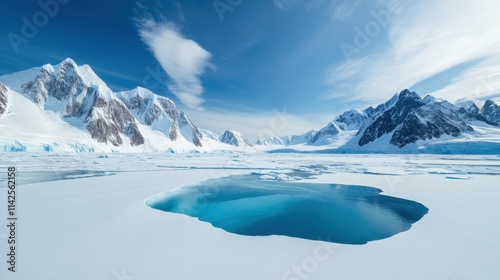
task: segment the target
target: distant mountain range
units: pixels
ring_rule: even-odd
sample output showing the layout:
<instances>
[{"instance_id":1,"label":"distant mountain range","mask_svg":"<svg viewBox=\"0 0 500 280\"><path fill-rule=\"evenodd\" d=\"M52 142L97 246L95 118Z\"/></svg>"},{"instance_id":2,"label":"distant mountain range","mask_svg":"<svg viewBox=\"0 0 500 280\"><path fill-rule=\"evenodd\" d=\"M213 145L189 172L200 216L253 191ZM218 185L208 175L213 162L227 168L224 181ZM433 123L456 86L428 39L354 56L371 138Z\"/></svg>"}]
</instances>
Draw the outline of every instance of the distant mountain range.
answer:
<instances>
[{"instance_id":1,"label":"distant mountain range","mask_svg":"<svg viewBox=\"0 0 500 280\"><path fill-rule=\"evenodd\" d=\"M285 146L301 144L312 146L324 146L329 148L328 152L421 152L444 153L489 153L500 154L500 106L490 99L484 102L475 100L459 100L455 104L429 96L422 98L417 94L408 90L403 90L388 101L374 108L370 107L363 110L349 110L338 116L334 120L318 131L309 131L302 135L281 137ZM261 139L260 143L269 143Z\"/></svg>"},{"instance_id":2,"label":"distant mountain range","mask_svg":"<svg viewBox=\"0 0 500 280\"><path fill-rule=\"evenodd\" d=\"M311 130L301 135L278 137L274 136L251 143L239 132L228 130L220 135L197 127L171 100L140 87L129 91L114 92L86 65L79 66L70 58L57 65L46 65L0 77L0 151L118 151L122 152L239 150L260 147L267 149L279 149L286 146L299 150L305 147L329 149L333 152L459 152L472 148L485 153L500 153L500 106L493 101L460 100L454 104L428 96L423 98L414 92L405 90L395 95L388 101L373 108L346 111L320 130Z\"/></svg>"}]
</instances>

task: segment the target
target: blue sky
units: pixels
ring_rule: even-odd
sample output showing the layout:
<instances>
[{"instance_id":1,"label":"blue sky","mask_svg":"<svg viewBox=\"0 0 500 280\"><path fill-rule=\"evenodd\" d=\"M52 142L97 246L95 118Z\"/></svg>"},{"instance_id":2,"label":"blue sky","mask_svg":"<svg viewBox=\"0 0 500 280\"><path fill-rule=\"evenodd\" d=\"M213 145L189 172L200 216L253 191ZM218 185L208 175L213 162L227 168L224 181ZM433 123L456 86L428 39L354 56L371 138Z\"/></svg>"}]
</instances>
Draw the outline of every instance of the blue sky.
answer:
<instances>
[{"instance_id":1,"label":"blue sky","mask_svg":"<svg viewBox=\"0 0 500 280\"><path fill-rule=\"evenodd\" d=\"M313 128L320 128L344 110L379 104L406 87L415 90L422 95L431 94L454 101L462 97L485 98L497 97L500 86L500 22L496 13L500 8L498 1L485 0L474 3L464 0L415 1L405 0L308 0L286 0L154 1L43 0L39 1L7 1L1 9L0 75L49 63L55 64L70 56L79 64L88 64L115 91L142 86L176 101L198 126L219 132L225 129L238 130L255 139L271 133L279 135L304 132ZM37 31L23 29L27 22L35 24ZM47 2L47 11L39 4Z\"/></svg>"}]
</instances>

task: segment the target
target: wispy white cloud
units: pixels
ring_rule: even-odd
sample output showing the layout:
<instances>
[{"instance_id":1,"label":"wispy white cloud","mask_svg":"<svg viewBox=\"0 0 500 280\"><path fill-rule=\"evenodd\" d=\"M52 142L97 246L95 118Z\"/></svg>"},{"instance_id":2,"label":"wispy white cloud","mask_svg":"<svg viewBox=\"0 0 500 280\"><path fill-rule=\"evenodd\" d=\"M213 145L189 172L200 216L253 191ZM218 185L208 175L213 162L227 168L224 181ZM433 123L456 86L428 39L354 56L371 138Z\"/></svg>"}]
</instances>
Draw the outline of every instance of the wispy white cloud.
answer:
<instances>
[{"instance_id":1,"label":"wispy white cloud","mask_svg":"<svg viewBox=\"0 0 500 280\"><path fill-rule=\"evenodd\" d=\"M498 71L500 48L500 22L497 12L500 8L500 3L496 0L488 0L472 2L467 0L425 0L419 1L401 0L400 12L393 15L392 19L385 32L381 32L379 36L388 36L390 44L381 50L368 49L362 50L369 54L361 58L348 60L342 63L334 65L327 75L327 82L333 85L334 90L328 97L333 98L348 95L351 100L381 101L396 92L414 85L446 70L469 61L480 60L484 61L481 68L471 69L453 82L462 84L450 85L447 89L437 90L436 95L453 95L456 99L470 95L471 86L465 86L466 81L478 81L491 71ZM489 90L500 89L491 84ZM461 91L451 93L451 89L461 89ZM387 9L383 5L374 9Z\"/></svg>"},{"instance_id":2,"label":"wispy white cloud","mask_svg":"<svg viewBox=\"0 0 500 280\"><path fill-rule=\"evenodd\" d=\"M211 54L202 47L196 42L185 37L173 23L157 22L151 19L138 20L138 31L141 38L151 51L171 80L168 84L169 89L182 103L191 108L195 108L200 109L204 101L202 94L204 90L201 81L201 77L207 67L210 66Z\"/></svg>"},{"instance_id":3,"label":"wispy white cloud","mask_svg":"<svg viewBox=\"0 0 500 280\"><path fill-rule=\"evenodd\" d=\"M500 56L496 56L492 57L489 57L482 62L466 70L452 81L452 83L434 92L433 95L442 98L452 101L455 101L462 98L475 99L489 99L500 100Z\"/></svg>"},{"instance_id":4,"label":"wispy white cloud","mask_svg":"<svg viewBox=\"0 0 500 280\"><path fill-rule=\"evenodd\" d=\"M352 15L352 14L360 4L360 1L352 0L350 1L345 1L338 3L334 3L332 4L333 12L333 17L334 19L339 21L343 21Z\"/></svg>"}]
</instances>

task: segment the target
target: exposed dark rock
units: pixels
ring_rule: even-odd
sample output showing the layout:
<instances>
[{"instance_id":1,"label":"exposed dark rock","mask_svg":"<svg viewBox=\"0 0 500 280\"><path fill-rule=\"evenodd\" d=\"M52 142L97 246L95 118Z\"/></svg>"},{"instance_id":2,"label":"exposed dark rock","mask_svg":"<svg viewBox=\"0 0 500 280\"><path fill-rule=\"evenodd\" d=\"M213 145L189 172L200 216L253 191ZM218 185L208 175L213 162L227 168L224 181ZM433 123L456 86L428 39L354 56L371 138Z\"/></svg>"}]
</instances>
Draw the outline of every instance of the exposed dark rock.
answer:
<instances>
[{"instance_id":1,"label":"exposed dark rock","mask_svg":"<svg viewBox=\"0 0 500 280\"><path fill-rule=\"evenodd\" d=\"M51 73L47 69L43 67L35 79L26 83L21 85L22 93L27 97L37 104L45 103L48 98L49 90L52 86L53 77Z\"/></svg>"},{"instance_id":2,"label":"exposed dark rock","mask_svg":"<svg viewBox=\"0 0 500 280\"><path fill-rule=\"evenodd\" d=\"M487 100L483 106L480 111L481 115L487 120L493 124L497 126L500 126L500 106L491 100Z\"/></svg>"},{"instance_id":3,"label":"exposed dark rock","mask_svg":"<svg viewBox=\"0 0 500 280\"><path fill-rule=\"evenodd\" d=\"M130 141L132 146L136 146L144 144L145 140L141 133L140 132L138 127L136 123L132 122L130 122L126 127L124 131L124 134L130 138Z\"/></svg>"},{"instance_id":4,"label":"exposed dark rock","mask_svg":"<svg viewBox=\"0 0 500 280\"><path fill-rule=\"evenodd\" d=\"M463 132L472 132L474 129L464 122L457 113L447 109L438 104L429 104L409 113L402 124L402 125L397 128L391 138L390 143L395 146L402 147L406 146L407 144L414 143L419 140L429 140L435 138L439 138L443 135L449 135L455 137L461 136Z\"/></svg>"},{"instance_id":5,"label":"exposed dark rock","mask_svg":"<svg viewBox=\"0 0 500 280\"><path fill-rule=\"evenodd\" d=\"M132 145L139 145L144 143L144 138L140 133L135 119L125 105L117 98L110 94L104 94L96 87L86 85L82 77L78 73L76 64L71 60L65 60L61 65L59 71L54 73L50 67L43 67L35 79L26 83L21 86L23 94L38 104L43 105L51 98L57 99L65 104L63 115L66 118L79 118L86 124L86 128L94 139L102 143L110 143L116 146L122 145L123 141L121 134L132 137L131 141Z\"/></svg>"},{"instance_id":6,"label":"exposed dark rock","mask_svg":"<svg viewBox=\"0 0 500 280\"><path fill-rule=\"evenodd\" d=\"M404 90L399 95L398 100L395 105L381 115L364 130L363 134L358 143L361 146L365 145L391 132L404 121L408 114L414 110L419 108L425 104L421 97L414 92L410 92L409 90Z\"/></svg>"},{"instance_id":7,"label":"exposed dark rock","mask_svg":"<svg viewBox=\"0 0 500 280\"><path fill-rule=\"evenodd\" d=\"M170 140L174 141L177 140L178 136L178 130L176 125L172 125L170 128L169 132L169 136Z\"/></svg>"},{"instance_id":8,"label":"exposed dark rock","mask_svg":"<svg viewBox=\"0 0 500 280\"><path fill-rule=\"evenodd\" d=\"M219 137L219 140L223 143L224 143L235 146L252 146L252 144L240 133L235 131L227 130Z\"/></svg>"},{"instance_id":9,"label":"exposed dark rock","mask_svg":"<svg viewBox=\"0 0 500 280\"><path fill-rule=\"evenodd\" d=\"M187 117L184 113L179 110L173 101L165 97L156 95L144 88L137 88L131 91L118 93L117 95L126 105L139 122L152 127L157 130L167 135L173 141L178 140L181 136L191 142L196 146L202 147L202 135L199 130Z\"/></svg>"},{"instance_id":10,"label":"exposed dark rock","mask_svg":"<svg viewBox=\"0 0 500 280\"><path fill-rule=\"evenodd\" d=\"M4 114L7 110L8 101L7 88L1 82L0 85L0 116Z\"/></svg>"},{"instance_id":11,"label":"exposed dark rock","mask_svg":"<svg viewBox=\"0 0 500 280\"><path fill-rule=\"evenodd\" d=\"M95 138L98 142L105 143L110 143L114 145L114 146L118 146L122 144L124 140L120 136L120 132L117 127L108 123L103 119L97 119L90 121L87 125L87 129L91 135L94 140Z\"/></svg>"}]
</instances>

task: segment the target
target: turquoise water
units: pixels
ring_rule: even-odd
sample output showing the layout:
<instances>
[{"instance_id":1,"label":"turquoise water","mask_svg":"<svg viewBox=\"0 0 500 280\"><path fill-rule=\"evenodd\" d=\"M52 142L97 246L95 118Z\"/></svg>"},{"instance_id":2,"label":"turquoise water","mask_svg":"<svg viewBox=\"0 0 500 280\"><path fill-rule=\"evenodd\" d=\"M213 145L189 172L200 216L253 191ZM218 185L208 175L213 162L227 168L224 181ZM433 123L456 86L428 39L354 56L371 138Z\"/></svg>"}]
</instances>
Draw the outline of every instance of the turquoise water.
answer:
<instances>
[{"instance_id":1,"label":"turquoise water","mask_svg":"<svg viewBox=\"0 0 500 280\"><path fill-rule=\"evenodd\" d=\"M419 220L428 212L427 208L418 202L382 195L381 190L371 187L348 185L303 183L259 180L257 175L239 175L205 181L193 186L189 186L156 196L148 200L147 204L154 209L188 215L210 223L215 227L240 235L259 236L280 235L315 240L323 240L337 243L352 244L364 244L370 241L384 239L406 230L410 229L411 225Z\"/></svg>"}]
</instances>

